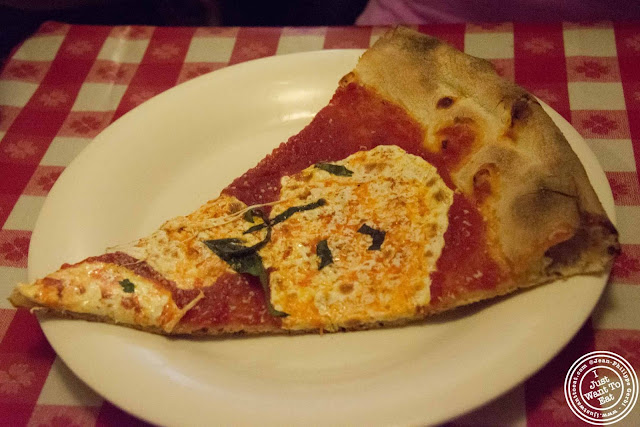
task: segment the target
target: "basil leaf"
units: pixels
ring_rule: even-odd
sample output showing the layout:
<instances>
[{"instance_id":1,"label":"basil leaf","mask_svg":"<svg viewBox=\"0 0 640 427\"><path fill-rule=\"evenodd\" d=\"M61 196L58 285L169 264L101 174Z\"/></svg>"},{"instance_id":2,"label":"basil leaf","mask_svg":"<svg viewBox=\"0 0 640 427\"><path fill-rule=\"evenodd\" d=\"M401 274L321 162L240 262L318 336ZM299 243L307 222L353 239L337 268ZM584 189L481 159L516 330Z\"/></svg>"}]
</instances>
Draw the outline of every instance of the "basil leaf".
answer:
<instances>
[{"instance_id":1,"label":"basil leaf","mask_svg":"<svg viewBox=\"0 0 640 427\"><path fill-rule=\"evenodd\" d=\"M352 171L341 165L332 164L328 163L321 162L314 165L314 167L325 171L331 174L339 176L344 176L349 177L353 175L353 171Z\"/></svg>"},{"instance_id":2,"label":"basil leaf","mask_svg":"<svg viewBox=\"0 0 640 427\"><path fill-rule=\"evenodd\" d=\"M267 222L259 225L267 227L267 232L263 240L252 246L246 247L241 244L245 241L241 239L235 238L216 239L203 241L205 245L220 257L224 259L224 256L237 257L237 256L246 255L256 252L264 246L270 241L272 229L269 223ZM250 228L255 228L255 226Z\"/></svg>"},{"instance_id":3,"label":"basil leaf","mask_svg":"<svg viewBox=\"0 0 640 427\"><path fill-rule=\"evenodd\" d=\"M252 210L247 210L243 216L244 220L251 223L254 223L254 215Z\"/></svg>"},{"instance_id":4,"label":"basil leaf","mask_svg":"<svg viewBox=\"0 0 640 427\"><path fill-rule=\"evenodd\" d=\"M385 231L375 229L371 227L364 223L357 231L357 232L368 235L372 237L372 243L367 250L380 250L381 246L384 241L386 233Z\"/></svg>"},{"instance_id":5,"label":"basil leaf","mask_svg":"<svg viewBox=\"0 0 640 427\"><path fill-rule=\"evenodd\" d=\"M207 240L202 242L217 255L222 258L225 256L232 256L248 248L241 244L245 241L237 238L226 238L224 239Z\"/></svg>"},{"instance_id":6,"label":"basil leaf","mask_svg":"<svg viewBox=\"0 0 640 427\"><path fill-rule=\"evenodd\" d=\"M233 269L238 273L243 274L248 274L259 278L266 274L260 254L255 253L234 257L230 257L226 259L223 258L230 266Z\"/></svg>"},{"instance_id":7,"label":"basil leaf","mask_svg":"<svg viewBox=\"0 0 640 427\"><path fill-rule=\"evenodd\" d=\"M273 307L270 300L270 291L267 272L264 267L262 259L258 253L254 252L254 253L228 259L224 259L229 264L232 269L241 274L248 274L255 277L258 277L262 286L264 292L267 305L267 310L269 314L275 317L288 317L287 313L278 310Z\"/></svg>"},{"instance_id":8,"label":"basil leaf","mask_svg":"<svg viewBox=\"0 0 640 427\"><path fill-rule=\"evenodd\" d=\"M326 200L321 198L314 202L310 203L306 205L290 207L283 212L278 215L271 220L271 224L275 225L284 221L292 216L293 214L304 211L312 210L322 206L326 205Z\"/></svg>"},{"instance_id":9,"label":"basil leaf","mask_svg":"<svg viewBox=\"0 0 640 427\"><path fill-rule=\"evenodd\" d=\"M125 279L119 282L119 283L122 287L124 292L127 293L133 293L135 290L135 284L133 283L128 279Z\"/></svg>"},{"instance_id":10,"label":"basil leaf","mask_svg":"<svg viewBox=\"0 0 640 427\"><path fill-rule=\"evenodd\" d=\"M317 270L321 270L328 265L332 264L333 262L332 254L328 246L327 239L318 242L316 246L316 255L320 258L320 262Z\"/></svg>"},{"instance_id":11,"label":"basil leaf","mask_svg":"<svg viewBox=\"0 0 640 427\"><path fill-rule=\"evenodd\" d=\"M310 203L306 205L296 206L288 208L268 222L271 227L286 220L296 213L304 211L312 210L322 206L326 205L326 200L321 198L314 202ZM251 233L262 229L267 227L267 221L264 223L253 226L246 230L243 234Z\"/></svg>"},{"instance_id":12,"label":"basil leaf","mask_svg":"<svg viewBox=\"0 0 640 427\"><path fill-rule=\"evenodd\" d=\"M236 238L220 239L204 241L205 245L230 266L235 271L240 274L247 274L259 278L264 291L269 314L276 317L285 317L289 314L277 310L272 306L269 298L270 292L268 280L268 276L263 264L262 259L257 252L259 245L266 243L267 239L270 238L271 228L269 227L267 233L267 238L261 242L251 247L246 247L242 246L242 240Z\"/></svg>"},{"instance_id":13,"label":"basil leaf","mask_svg":"<svg viewBox=\"0 0 640 427\"><path fill-rule=\"evenodd\" d=\"M268 226L264 223L260 223L262 224L258 224L251 227L245 231L244 230L243 235L252 233L256 231L258 231L267 227Z\"/></svg>"}]
</instances>

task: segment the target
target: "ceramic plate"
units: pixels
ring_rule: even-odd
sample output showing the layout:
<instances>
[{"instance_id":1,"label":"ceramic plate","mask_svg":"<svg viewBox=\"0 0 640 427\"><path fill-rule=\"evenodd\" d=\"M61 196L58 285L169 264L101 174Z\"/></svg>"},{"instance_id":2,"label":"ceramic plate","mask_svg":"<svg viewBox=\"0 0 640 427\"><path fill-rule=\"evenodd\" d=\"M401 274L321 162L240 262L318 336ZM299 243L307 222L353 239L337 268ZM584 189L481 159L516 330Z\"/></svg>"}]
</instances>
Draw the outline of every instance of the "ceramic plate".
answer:
<instances>
[{"instance_id":1,"label":"ceramic plate","mask_svg":"<svg viewBox=\"0 0 640 427\"><path fill-rule=\"evenodd\" d=\"M233 424L397 425L438 423L481 405L528 378L566 344L589 315L605 286L606 277L577 277L453 312L410 327L338 334L214 339L173 339L106 324L64 320L43 320L42 327L57 353L80 378L113 403L142 418L162 425ZM174 215L186 214L214 196L234 178L253 166L282 141L301 130L330 99L340 77L353 68L361 51L345 50L304 53L263 59L219 70L167 91L125 115L100 134L62 174L46 201L32 237L28 271L31 279L55 269L63 262L80 260L119 243L131 241L150 232ZM613 216L613 199L605 176L595 157L578 133L557 113L548 110L581 159L609 215Z\"/></svg>"}]
</instances>

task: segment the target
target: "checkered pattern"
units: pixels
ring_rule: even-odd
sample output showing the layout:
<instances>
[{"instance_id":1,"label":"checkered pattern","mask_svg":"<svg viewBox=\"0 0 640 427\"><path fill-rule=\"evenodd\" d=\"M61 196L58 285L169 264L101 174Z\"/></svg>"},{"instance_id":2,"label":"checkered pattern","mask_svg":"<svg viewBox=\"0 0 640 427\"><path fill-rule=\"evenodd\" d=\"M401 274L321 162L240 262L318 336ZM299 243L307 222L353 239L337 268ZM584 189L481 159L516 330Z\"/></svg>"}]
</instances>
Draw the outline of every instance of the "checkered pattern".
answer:
<instances>
[{"instance_id":1,"label":"checkered pattern","mask_svg":"<svg viewBox=\"0 0 640 427\"><path fill-rule=\"evenodd\" d=\"M89 389L55 356L33 315L12 309L5 299L16 282L26 279L27 250L34 223L46 195L66 166L97 134L118 117L160 92L194 77L236 63L267 56L320 49L367 48L384 32L385 28L327 27L293 28L181 28L72 26L49 21L16 49L0 73L0 425L131 425L144 424L108 403ZM598 306L576 337L558 356L525 383L485 407L452 421L452 425L526 425L579 424L563 400L562 385L567 369L576 358L593 349L619 352L638 370L640 366L640 189L637 172L640 150L640 24L613 24L605 22L587 25L561 23L540 25L511 24L419 26L419 30L438 37L466 52L490 60L504 77L523 85L573 123L599 158L613 189L623 252L614 265L611 282ZM636 409L625 421L640 426L640 409Z\"/></svg>"}]
</instances>

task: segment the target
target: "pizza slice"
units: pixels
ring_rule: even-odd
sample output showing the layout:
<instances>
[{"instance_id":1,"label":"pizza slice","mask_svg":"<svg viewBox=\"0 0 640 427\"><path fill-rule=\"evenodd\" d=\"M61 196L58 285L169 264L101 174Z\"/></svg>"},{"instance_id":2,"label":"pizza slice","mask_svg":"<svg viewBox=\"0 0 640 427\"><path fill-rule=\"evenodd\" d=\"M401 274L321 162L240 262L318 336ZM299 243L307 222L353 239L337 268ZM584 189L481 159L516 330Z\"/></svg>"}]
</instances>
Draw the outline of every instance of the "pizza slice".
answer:
<instances>
[{"instance_id":1,"label":"pizza slice","mask_svg":"<svg viewBox=\"0 0 640 427\"><path fill-rule=\"evenodd\" d=\"M150 236L61 269L31 284L19 284L10 298L14 305L66 316L111 322L167 334L203 334L349 330L407 323L455 307L578 274L605 274L619 250L617 233L603 209L577 156L535 98L519 87L500 78L489 62L466 55L435 39L406 28L398 28L385 34L341 81L331 101L309 125L228 186L221 195L188 216L172 219Z\"/></svg>"}]
</instances>

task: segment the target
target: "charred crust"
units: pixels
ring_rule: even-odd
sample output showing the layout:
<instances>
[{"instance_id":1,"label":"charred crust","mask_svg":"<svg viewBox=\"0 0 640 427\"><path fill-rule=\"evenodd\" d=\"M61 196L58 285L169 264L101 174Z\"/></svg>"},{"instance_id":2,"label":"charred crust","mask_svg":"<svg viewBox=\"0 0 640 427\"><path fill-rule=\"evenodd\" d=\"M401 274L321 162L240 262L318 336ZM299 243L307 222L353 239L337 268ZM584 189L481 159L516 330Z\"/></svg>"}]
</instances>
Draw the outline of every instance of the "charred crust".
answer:
<instances>
[{"instance_id":1,"label":"charred crust","mask_svg":"<svg viewBox=\"0 0 640 427\"><path fill-rule=\"evenodd\" d=\"M339 83L340 86L344 87L355 81L355 76L354 72L349 72L349 73L342 77Z\"/></svg>"},{"instance_id":2,"label":"charred crust","mask_svg":"<svg viewBox=\"0 0 640 427\"><path fill-rule=\"evenodd\" d=\"M473 177L473 185L476 190L485 188L485 186L489 184L489 179L491 172L486 168L482 168L475 173Z\"/></svg>"},{"instance_id":3,"label":"charred crust","mask_svg":"<svg viewBox=\"0 0 640 427\"><path fill-rule=\"evenodd\" d=\"M610 234L618 236L618 232L616 228L612 223L610 220L607 219L605 220L600 221L600 225L605 229L606 229Z\"/></svg>"},{"instance_id":4,"label":"charred crust","mask_svg":"<svg viewBox=\"0 0 640 427\"><path fill-rule=\"evenodd\" d=\"M621 252L621 250L619 246L611 245L607 247L607 253L610 255L619 255Z\"/></svg>"},{"instance_id":5,"label":"charred crust","mask_svg":"<svg viewBox=\"0 0 640 427\"><path fill-rule=\"evenodd\" d=\"M460 116L454 118L454 124L470 124L474 122L474 120L473 119L469 117Z\"/></svg>"},{"instance_id":6,"label":"charred crust","mask_svg":"<svg viewBox=\"0 0 640 427\"><path fill-rule=\"evenodd\" d=\"M523 96L514 102L511 108L511 127L513 127L516 122L524 120L531 115L531 110L529 104L531 99L527 96Z\"/></svg>"},{"instance_id":7,"label":"charred crust","mask_svg":"<svg viewBox=\"0 0 640 427\"><path fill-rule=\"evenodd\" d=\"M423 52L423 53L428 52L437 48L441 43L438 39L424 35L419 37L408 37L404 39L404 48L410 51Z\"/></svg>"},{"instance_id":8,"label":"charred crust","mask_svg":"<svg viewBox=\"0 0 640 427\"><path fill-rule=\"evenodd\" d=\"M491 163L482 165L480 169L477 170L473 177L473 185L475 196L480 200L482 200L493 193L493 184L494 176L497 172L497 168L495 164Z\"/></svg>"}]
</instances>

